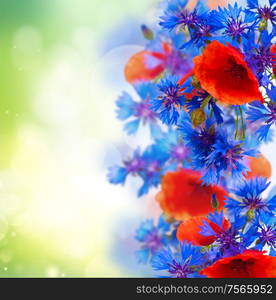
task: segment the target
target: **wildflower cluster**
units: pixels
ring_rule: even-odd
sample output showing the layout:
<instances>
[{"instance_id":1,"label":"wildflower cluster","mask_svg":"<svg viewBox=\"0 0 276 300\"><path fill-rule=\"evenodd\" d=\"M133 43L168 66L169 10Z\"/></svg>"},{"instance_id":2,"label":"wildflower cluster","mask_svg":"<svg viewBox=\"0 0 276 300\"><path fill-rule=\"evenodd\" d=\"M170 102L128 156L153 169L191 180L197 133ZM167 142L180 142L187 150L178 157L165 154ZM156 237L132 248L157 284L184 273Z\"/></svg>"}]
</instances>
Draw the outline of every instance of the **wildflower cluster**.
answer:
<instances>
[{"instance_id":1,"label":"wildflower cluster","mask_svg":"<svg viewBox=\"0 0 276 300\"><path fill-rule=\"evenodd\" d=\"M125 66L125 78L133 87L140 100L135 100L130 94L123 92L116 101L118 118L125 122L124 129L128 135L134 135L145 126L150 129L151 144L144 148L133 149L133 154L110 168L108 174L109 181L114 184L125 184L128 176L136 177L141 183L138 193L139 197L148 193L152 187L159 189L155 197L163 212L157 224L152 219L144 221L137 230L135 237L142 247L136 251L139 263L149 263L159 276L180 277L276 277L276 228L275 217L276 199L270 179L272 171L270 163L260 151L262 143L272 143L276 122L276 46L275 42L276 22L276 0L249 0L242 7L238 2L211 10L205 0L199 0L193 10L189 9L188 0L168 0L162 2L163 11L159 23L153 30L142 24L142 32L147 41L145 49L133 55Z\"/></svg>"}]
</instances>

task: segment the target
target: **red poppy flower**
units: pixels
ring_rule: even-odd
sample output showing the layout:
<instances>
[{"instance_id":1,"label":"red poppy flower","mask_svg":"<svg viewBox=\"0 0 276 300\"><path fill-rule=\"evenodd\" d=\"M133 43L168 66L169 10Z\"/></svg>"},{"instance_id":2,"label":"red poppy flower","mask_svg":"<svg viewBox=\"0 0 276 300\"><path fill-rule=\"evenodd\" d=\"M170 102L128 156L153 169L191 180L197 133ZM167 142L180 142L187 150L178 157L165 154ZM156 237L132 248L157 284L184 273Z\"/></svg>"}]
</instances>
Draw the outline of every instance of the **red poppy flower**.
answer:
<instances>
[{"instance_id":1,"label":"red poppy flower","mask_svg":"<svg viewBox=\"0 0 276 300\"><path fill-rule=\"evenodd\" d=\"M245 177L248 179L250 179L256 177L261 177L270 178L272 174L272 168L270 163L261 153L259 156L255 157L250 157L249 159L248 166L250 170L246 175Z\"/></svg>"},{"instance_id":2,"label":"red poppy flower","mask_svg":"<svg viewBox=\"0 0 276 300\"><path fill-rule=\"evenodd\" d=\"M179 226L177 230L177 239L182 242L186 241L198 246L204 246L212 244L215 240L216 237L212 235L213 236L205 236L199 233L204 220L209 223L212 229L217 233L221 232L221 228L217 225L205 217L192 217L183 221ZM229 228L230 224L225 218L222 226L225 231Z\"/></svg>"},{"instance_id":3,"label":"red poppy flower","mask_svg":"<svg viewBox=\"0 0 276 300\"><path fill-rule=\"evenodd\" d=\"M229 45L226 46L217 41L214 41L208 44L201 55L194 58L195 67L194 68L195 75L202 87L204 89L211 95L222 103L227 104L239 105L250 102L255 100L259 100L263 102L263 98L259 89L258 81L253 73L244 60L244 55L235 48Z\"/></svg>"},{"instance_id":4,"label":"red poppy flower","mask_svg":"<svg viewBox=\"0 0 276 300\"><path fill-rule=\"evenodd\" d=\"M205 216L214 210L211 204L212 195L216 195L218 202L218 209L222 209L224 205L224 199L227 194L225 190L219 186L213 185L205 186L207 185L202 185L201 174L195 171L187 169L183 169L173 172L168 172L162 179L161 191L157 194L156 198L159 203L162 210L170 216L178 220L183 220L187 217L194 216Z\"/></svg>"},{"instance_id":5,"label":"red poppy flower","mask_svg":"<svg viewBox=\"0 0 276 300\"><path fill-rule=\"evenodd\" d=\"M202 270L200 274L204 275L210 278L276 278L276 257L265 255L261 251L253 250L245 250L243 253L238 255L221 259L217 261L212 265Z\"/></svg>"},{"instance_id":6,"label":"red poppy flower","mask_svg":"<svg viewBox=\"0 0 276 300\"><path fill-rule=\"evenodd\" d=\"M275 76L276 74L276 44L275 44L270 47L270 51L272 54L272 60L273 72Z\"/></svg>"}]
</instances>

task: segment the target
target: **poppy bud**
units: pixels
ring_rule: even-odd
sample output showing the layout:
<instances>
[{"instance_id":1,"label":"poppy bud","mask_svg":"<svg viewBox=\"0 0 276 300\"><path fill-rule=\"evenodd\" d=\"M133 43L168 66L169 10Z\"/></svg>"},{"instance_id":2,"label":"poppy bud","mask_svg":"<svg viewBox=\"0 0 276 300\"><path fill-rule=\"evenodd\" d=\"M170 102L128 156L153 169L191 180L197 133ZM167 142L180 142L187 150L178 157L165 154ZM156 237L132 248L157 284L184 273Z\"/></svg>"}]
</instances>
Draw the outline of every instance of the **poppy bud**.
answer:
<instances>
[{"instance_id":1,"label":"poppy bud","mask_svg":"<svg viewBox=\"0 0 276 300\"><path fill-rule=\"evenodd\" d=\"M143 24L141 27L142 32L144 37L148 40L153 40L154 36L153 32L150 28Z\"/></svg>"}]
</instances>

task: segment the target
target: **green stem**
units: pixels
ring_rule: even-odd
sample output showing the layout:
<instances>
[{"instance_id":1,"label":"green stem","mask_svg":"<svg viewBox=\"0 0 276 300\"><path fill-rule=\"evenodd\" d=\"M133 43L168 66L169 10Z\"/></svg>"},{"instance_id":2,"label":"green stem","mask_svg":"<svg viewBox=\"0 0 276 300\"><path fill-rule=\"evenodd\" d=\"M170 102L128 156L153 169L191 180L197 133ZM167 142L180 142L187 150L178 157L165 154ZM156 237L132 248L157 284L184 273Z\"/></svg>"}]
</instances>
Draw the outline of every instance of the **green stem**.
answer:
<instances>
[{"instance_id":1,"label":"green stem","mask_svg":"<svg viewBox=\"0 0 276 300\"><path fill-rule=\"evenodd\" d=\"M242 131L242 135L241 138L244 139L245 139L245 125L244 120L242 107L240 106L239 105L239 110L241 118Z\"/></svg>"},{"instance_id":2,"label":"green stem","mask_svg":"<svg viewBox=\"0 0 276 300\"><path fill-rule=\"evenodd\" d=\"M203 100L201 107L203 110L209 102L212 97L213 96L209 95Z\"/></svg>"}]
</instances>

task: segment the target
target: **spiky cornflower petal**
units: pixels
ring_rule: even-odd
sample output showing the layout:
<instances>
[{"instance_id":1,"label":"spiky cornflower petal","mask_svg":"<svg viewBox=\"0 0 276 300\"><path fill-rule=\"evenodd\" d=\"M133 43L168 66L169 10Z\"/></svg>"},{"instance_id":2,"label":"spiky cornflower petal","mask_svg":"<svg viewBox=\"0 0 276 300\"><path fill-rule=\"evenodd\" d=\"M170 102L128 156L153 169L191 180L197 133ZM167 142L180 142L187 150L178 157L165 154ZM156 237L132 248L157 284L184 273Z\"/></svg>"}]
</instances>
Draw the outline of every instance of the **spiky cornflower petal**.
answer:
<instances>
[{"instance_id":1,"label":"spiky cornflower petal","mask_svg":"<svg viewBox=\"0 0 276 300\"><path fill-rule=\"evenodd\" d=\"M159 113L159 116L162 122L168 125L176 124L178 119L181 107L184 105L184 98L177 77L170 76L161 80L158 86L160 93L158 98L151 101L151 106L153 110Z\"/></svg>"},{"instance_id":2,"label":"spiky cornflower petal","mask_svg":"<svg viewBox=\"0 0 276 300\"><path fill-rule=\"evenodd\" d=\"M245 11L247 14L251 14L258 22L259 23L264 22L264 26L266 27L267 26L266 22L270 21L273 26L276 24L276 4L275 0L270 0L268 4L263 5L263 1L253 0L247 0L247 10ZM262 29L262 28L263 27L259 28Z\"/></svg>"},{"instance_id":3,"label":"spiky cornflower petal","mask_svg":"<svg viewBox=\"0 0 276 300\"><path fill-rule=\"evenodd\" d=\"M231 211L241 214L252 213L250 214L258 215L262 212L274 213L276 206L274 199L267 199L262 196L262 193L267 189L270 184L266 178L260 177L255 177L255 178L245 181L238 186L234 190L233 188L233 193L237 198L230 197L225 206Z\"/></svg>"},{"instance_id":4,"label":"spiky cornflower petal","mask_svg":"<svg viewBox=\"0 0 276 300\"><path fill-rule=\"evenodd\" d=\"M154 254L163 247L167 245L169 241L166 235L170 229L170 225L164 220L164 216L161 214L157 225L155 225L152 219L145 220L136 231L135 239L141 243L141 249L136 252L139 263L147 263L149 256Z\"/></svg>"}]
</instances>

